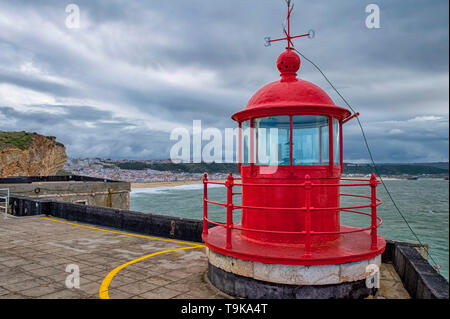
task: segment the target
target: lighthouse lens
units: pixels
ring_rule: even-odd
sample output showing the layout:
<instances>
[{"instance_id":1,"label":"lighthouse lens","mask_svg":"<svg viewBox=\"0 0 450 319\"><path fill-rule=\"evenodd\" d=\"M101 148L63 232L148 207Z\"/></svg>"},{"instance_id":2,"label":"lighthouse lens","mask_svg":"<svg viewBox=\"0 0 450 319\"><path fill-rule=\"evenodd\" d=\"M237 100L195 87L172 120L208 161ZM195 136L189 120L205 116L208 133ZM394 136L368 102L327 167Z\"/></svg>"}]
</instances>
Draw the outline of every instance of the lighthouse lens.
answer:
<instances>
[{"instance_id":1,"label":"lighthouse lens","mask_svg":"<svg viewBox=\"0 0 450 319\"><path fill-rule=\"evenodd\" d=\"M340 133L339 126L340 124L338 120L334 118L333 119L333 135L334 143L333 141L334 151L334 164L336 165L340 165Z\"/></svg>"},{"instance_id":2,"label":"lighthouse lens","mask_svg":"<svg viewBox=\"0 0 450 319\"><path fill-rule=\"evenodd\" d=\"M328 117L322 116L310 116L307 115L303 116L293 116L293 165L329 165L329 124Z\"/></svg>"},{"instance_id":3,"label":"lighthouse lens","mask_svg":"<svg viewBox=\"0 0 450 319\"><path fill-rule=\"evenodd\" d=\"M255 136L256 144L255 142L256 165L290 165L290 116L275 116L271 117L259 118L254 120Z\"/></svg>"},{"instance_id":4,"label":"lighthouse lens","mask_svg":"<svg viewBox=\"0 0 450 319\"><path fill-rule=\"evenodd\" d=\"M250 161L250 121L244 121L246 122L242 122L241 135L241 162L243 166L249 165Z\"/></svg>"}]
</instances>

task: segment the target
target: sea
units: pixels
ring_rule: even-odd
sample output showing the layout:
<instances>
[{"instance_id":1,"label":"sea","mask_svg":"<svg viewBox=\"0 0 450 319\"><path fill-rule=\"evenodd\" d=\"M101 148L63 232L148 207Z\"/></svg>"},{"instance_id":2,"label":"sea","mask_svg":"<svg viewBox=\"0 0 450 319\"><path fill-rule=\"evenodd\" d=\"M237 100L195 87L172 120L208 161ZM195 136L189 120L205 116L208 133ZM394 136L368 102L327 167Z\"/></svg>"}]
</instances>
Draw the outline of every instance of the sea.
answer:
<instances>
[{"instance_id":1,"label":"sea","mask_svg":"<svg viewBox=\"0 0 450 319\"><path fill-rule=\"evenodd\" d=\"M432 258L431 263L436 262L442 275L449 281L449 180L434 178L420 178L416 180L399 179L395 180L385 180L384 183L402 214L421 241L429 245L429 252ZM179 186L150 188L136 188L131 191L130 210L157 214L201 220L203 215L203 184L192 184ZM396 209L387 193L381 184L377 189L377 197L381 199L383 203L378 208L378 214L384 221L378 231L385 239L418 242L410 229ZM366 227L370 225L370 217L345 212L341 212L341 223L348 225L360 227ZM218 185L208 185L208 198L213 201L222 202L226 201L226 190L224 186ZM213 220L220 222L226 222L226 208L214 205L209 205L208 210L209 217ZM365 205L369 203L365 199L349 197L341 197L341 206ZM364 195L370 195L370 187L345 187L345 193ZM233 217L235 221L240 219L240 212L236 210ZM239 196L235 196L236 204L240 203ZM235 191L240 192L237 186Z\"/></svg>"}]
</instances>

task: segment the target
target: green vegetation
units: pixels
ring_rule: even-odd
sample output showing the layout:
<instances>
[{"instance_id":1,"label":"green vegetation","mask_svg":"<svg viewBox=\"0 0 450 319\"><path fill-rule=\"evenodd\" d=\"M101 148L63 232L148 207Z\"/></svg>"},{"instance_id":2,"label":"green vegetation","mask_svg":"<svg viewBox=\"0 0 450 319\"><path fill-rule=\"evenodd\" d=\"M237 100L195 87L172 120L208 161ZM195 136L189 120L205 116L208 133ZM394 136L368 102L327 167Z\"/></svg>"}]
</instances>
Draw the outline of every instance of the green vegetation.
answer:
<instances>
[{"instance_id":1,"label":"green vegetation","mask_svg":"<svg viewBox=\"0 0 450 319\"><path fill-rule=\"evenodd\" d=\"M422 163L424 164L377 164L377 169L379 174L384 175L408 175L437 174L448 175L449 171L447 162L447 168L436 167L436 165L432 165L433 163L428 164ZM371 174L374 170L372 166L368 164L352 164L344 163L344 174Z\"/></svg>"},{"instance_id":2,"label":"green vegetation","mask_svg":"<svg viewBox=\"0 0 450 319\"><path fill-rule=\"evenodd\" d=\"M11 147L16 147L22 150L24 150L28 148L31 144L33 139L33 135L37 134L35 133L30 133L23 131L21 132L0 132L0 149L3 149Z\"/></svg>"},{"instance_id":3,"label":"green vegetation","mask_svg":"<svg viewBox=\"0 0 450 319\"><path fill-rule=\"evenodd\" d=\"M191 173L227 173L231 172L234 174L238 174L238 165L230 163L179 163L181 164L155 162L151 163L138 161L129 161L131 162L113 163L120 169L138 170L153 169L151 170ZM436 165L433 163L423 163L419 164L377 164L378 172L382 175L398 176L403 175L420 175L424 174L431 175L448 175L449 171L447 162L447 168L443 165ZM344 163L344 174L362 174L366 175L373 173L373 167L368 164L354 164Z\"/></svg>"},{"instance_id":4,"label":"green vegetation","mask_svg":"<svg viewBox=\"0 0 450 319\"><path fill-rule=\"evenodd\" d=\"M210 174L215 173L231 173L238 174L238 165L231 163L181 163L177 164L173 163L147 163L143 162L133 161L134 162L118 163L115 165L121 169L140 170L150 169L160 171L165 171L191 173L205 173L205 172Z\"/></svg>"}]
</instances>

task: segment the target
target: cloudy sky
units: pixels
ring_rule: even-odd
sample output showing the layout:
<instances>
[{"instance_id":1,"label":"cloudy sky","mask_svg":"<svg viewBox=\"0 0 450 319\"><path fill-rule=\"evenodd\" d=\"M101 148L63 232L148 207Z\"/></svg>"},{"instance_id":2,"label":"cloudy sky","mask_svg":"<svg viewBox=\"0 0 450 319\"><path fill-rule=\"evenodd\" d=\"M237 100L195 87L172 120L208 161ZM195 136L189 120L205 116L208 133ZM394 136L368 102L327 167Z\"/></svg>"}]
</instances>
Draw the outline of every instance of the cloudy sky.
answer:
<instances>
[{"instance_id":1,"label":"cloudy sky","mask_svg":"<svg viewBox=\"0 0 450 319\"><path fill-rule=\"evenodd\" d=\"M167 158L174 142L169 140L171 130L177 127L192 127L192 120L201 120L203 127L235 127L230 115L243 108L253 93L262 86L279 78L274 62L285 46L279 43L264 48L264 36L277 37L281 35L286 10L284 0L237 0L217 1L195 0L138 0L0 1L0 130L25 130L53 136L66 145L69 157L93 157L138 159ZM358 112L377 162L407 162L448 161L449 143L449 50L449 33L448 0L380 0L375 2L354 0L340 1L327 0L317 1L294 0L295 8L292 19L292 32L305 33L310 29L315 29L316 38L296 40L296 48L319 65ZM365 161L368 157L355 120L345 125L345 161ZM304 60L298 76L322 86L338 105L344 105L317 71ZM381 29L368 29L365 25L366 7L371 2L380 6ZM73 2L80 8L80 28L68 28L66 7Z\"/></svg>"}]
</instances>

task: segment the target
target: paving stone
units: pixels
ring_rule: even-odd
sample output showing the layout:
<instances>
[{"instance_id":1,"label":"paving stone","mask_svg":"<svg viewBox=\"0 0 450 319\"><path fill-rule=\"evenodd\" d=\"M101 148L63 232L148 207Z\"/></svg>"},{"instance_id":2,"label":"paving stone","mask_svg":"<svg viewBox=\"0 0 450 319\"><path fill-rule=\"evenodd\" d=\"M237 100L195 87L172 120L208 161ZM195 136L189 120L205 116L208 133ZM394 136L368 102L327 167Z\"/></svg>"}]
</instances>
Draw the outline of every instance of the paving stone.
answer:
<instances>
[{"instance_id":1,"label":"paving stone","mask_svg":"<svg viewBox=\"0 0 450 319\"><path fill-rule=\"evenodd\" d=\"M12 259L16 259L17 257L14 255L6 255L0 254L0 263L4 263L2 262L10 260ZM0 245L0 249L2 249L1 247Z\"/></svg>"},{"instance_id":2,"label":"paving stone","mask_svg":"<svg viewBox=\"0 0 450 319\"><path fill-rule=\"evenodd\" d=\"M35 279L31 280L28 280L17 283L9 284L7 286L9 291L14 292L18 292L32 288L34 288L42 285L45 284L45 281L41 279Z\"/></svg>"},{"instance_id":3,"label":"paving stone","mask_svg":"<svg viewBox=\"0 0 450 319\"><path fill-rule=\"evenodd\" d=\"M50 294L51 293L53 293L59 290L61 290L61 287L49 286L40 286L29 289L21 291L20 294L25 296L28 297L33 297L35 298Z\"/></svg>"},{"instance_id":4,"label":"paving stone","mask_svg":"<svg viewBox=\"0 0 450 319\"><path fill-rule=\"evenodd\" d=\"M1 296L9 294L10 292L4 288L0 287L0 299L1 297Z\"/></svg>"},{"instance_id":5,"label":"paving stone","mask_svg":"<svg viewBox=\"0 0 450 319\"><path fill-rule=\"evenodd\" d=\"M35 263L31 262L33 263L23 264L25 265L20 265L20 267L19 268L25 271L27 271L36 269L46 267L41 265L42 264Z\"/></svg>"},{"instance_id":6,"label":"paving stone","mask_svg":"<svg viewBox=\"0 0 450 319\"><path fill-rule=\"evenodd\" d=\"M84 294L76 289L67 289L63 290L52 293L42 296L38 297L38 299L81 299L84 295Z\"/></svg>"},{"instance_id":7,"label":"paving stone","mask_svg":"<svg viewBox=\"0 0 450 319\"><path fill-rule=\"evenodd\" d=\"M159 275L160 278L165 279L170 282L176 281L190 276L191 275L192 275L191 273L187 273L183 272L173 271L174 272L170 272Z\"/></svg>"},{"instance_id":8,"label":"paving stone","mask_svg":"<svg viewBox=\"0 0 450 319\"><path fill-rule=\"evenodd\" d=\"M25 273L16 273L12 275L11 274L3 275L0 278L0 286L2 286L6 287L10 284L12 284L25 281L28 280L35 278Z\"/></svg>"},{"instance_id":9,"label":"paving stone","mask_svg":"<svg viewBox=\"0 0 450 319\"><path fill-rule=\"evenodd\" d=\"M133 297L133 294L132 294L118 290L111 290L113 291L109 291L109 295L110 299L129 299Z\"/></svg>"},{"instance_id":10,"label":"paving stone","mask_svg":"<svg viewBox=\"0 0 450 319\"><path fill-rule=\"evenodd\" d=\"M84 284L80 284L80 290L88 295L93 295L98 296L100 285L101 287L101 283L93 282L89 282L91 283Z\"/></svg>"},{"instance_id":11,"label":"paving stone","mask_svg":"<svg viewBox=\"0 0 450 319\"><path fill-rule=\"evenodd\" d=\"M104 276L97 275L91 274L86 275L80 274L81 276L81 278L85 278L87 280L91 282L95 282L99 281L101 282L103 280Z\"/></svg>"},{"instance_id":12,"label":"paving stone","mask_svg":"<svg viewBox=\"0 0 450 319\"><path fill-rule=\"evenodd\" d=\"M145 293L139 295L147 299L169 299L174 297L180 294L180 292L175 290L169 289L165 287L160 287Z\"/></svg>"},{"instance_id":13,"label":"paving stone","mask_svg":"<svg viewBox=\"0 0 450 319\"><path fill-rule=\"evenodd\" d=\"M144 293L154 289L158 287L157 285L147 282L143 281L138 281L140 282L135 282L130 284L124 285L119 287L118 290L128 293L132 295L140 295ZM110 289L114 292L116 290Z\"/></svg>"},{"instance_id":14,"label":"paving stone","mask_svg":"<svg viewBox=\"0 0 450 319\"><path fill-rule=\"evenodd\" d=\"M30 262L26 260L21 258L13 258L15 259L11 259L1 262L1 264L7 267L13 267L22 265L27 264Z\"/></svg>"},{"instance_id":15,"label":"paving stone","mask_svg":"<svg viewBox=\"0 0 450 319\"><path fill-rule=\"evenodd\" d=\"M168 284L166 287L183 293L187 293L187 292L191 291L191 287L189 285L182 283L170 283L172 284Z\"/></svg>"},{"instance_id":16,"label":"paving stone","mask_svg":"<svg viewBox=\"0 0 450 319\"><path fill-rule=\"evenodd\" d=\"M41 267L43 268L33 269L28 271L28 273L39 276L56 275L56 274L65 273L65 270L66 269L60 269L53 267ZM65 274L69 275L69 273L67 273Z\"/></svg>"},{"instance_id":17,"label":"paving stone","mask_svg":"<svg viewBox=\"0 0 450 319\"><path fill-rule=\"evenodd\" d=\"M164 286L170 284L172 281L158 276L156 277L151 277L145 280L147 282L154 284L158 286Z\"/></svg>"},{"instance_id":18,"label":"paving stone","mask_svg":"<svg viewBox=\"0 0 450 319\"><path fill-rule=\"evenodd\" d=\"M125 285L138 282L139 281L135 279L130 277L116 275L112 280L110 283L110 287L113 288L118 288Z\"/></svg>"}]
</instances>

